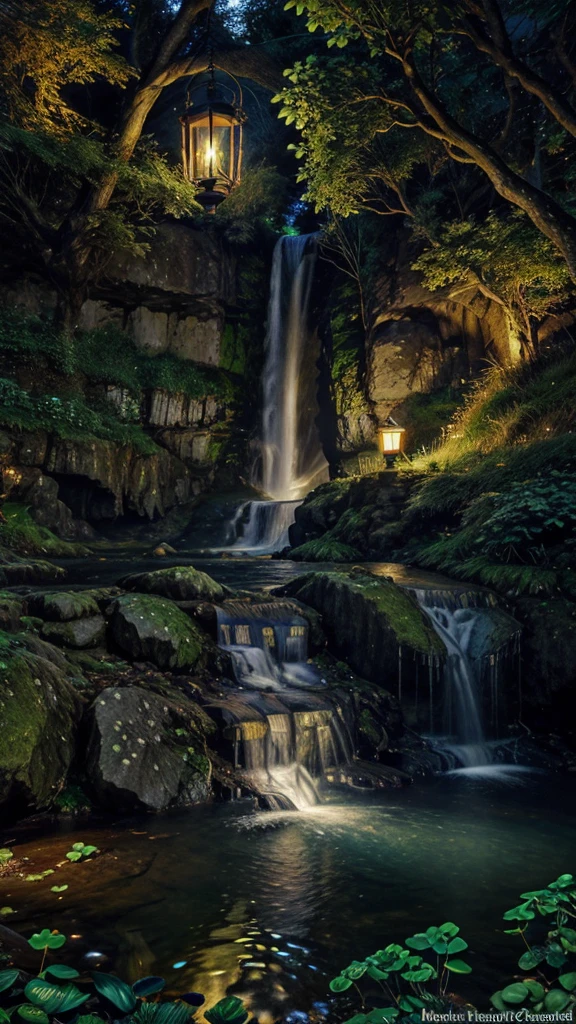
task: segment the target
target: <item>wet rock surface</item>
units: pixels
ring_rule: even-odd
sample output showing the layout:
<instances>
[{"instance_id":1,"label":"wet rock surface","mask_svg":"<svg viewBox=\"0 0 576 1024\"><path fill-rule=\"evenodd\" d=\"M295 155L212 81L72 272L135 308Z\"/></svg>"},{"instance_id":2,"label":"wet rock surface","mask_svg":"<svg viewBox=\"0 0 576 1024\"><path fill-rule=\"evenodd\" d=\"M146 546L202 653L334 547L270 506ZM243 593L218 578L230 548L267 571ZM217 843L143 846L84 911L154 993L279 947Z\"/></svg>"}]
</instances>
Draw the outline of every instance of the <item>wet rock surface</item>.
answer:
<instances>
[{"instance_id":1,"label":"wet rock surface","mask_svg":"<svg viewBox=\"0 0 576 1024\"><path fill-rule=\"evenodd\" d=\"M61 622L47 622L42 628L42 637L52 643L74 649L83 649L97 646L103 642L105 637L106 623L102 615L94 615L73 621Z\"/></svg>"},{"instance_id":2,"label":"wet rock surface","mask_svg":"<svg viewBox=\"0 0 576 1024\"><path fill-rule=\"evenodd\" d=\"M332 649L366 679L386 686L390 678L396 681L399 648L424 657L442 658L445 653L444 647L415 601L403 590L388 580L361 572L356 573L334 572L311 573L296 579L274 592L280 595L294 596L322 614L322 621Z\"/></svg>"},{"instance_id":3,"label":"wet rock surface","mask_svg":"<svg viewBox=\"0 0 576 1024\"><path fill-rule=\"evenodd\" d=\"M210 765L207 758L180 743L176 733L178 718L162 698L139 687L127 686L121 688L111 687L101 691L90 711L91 728L87 759L87 771L91 785L99 799L119 809L143 809L159 811L175 806L197 803L207 799L210 793Z\"/></svg>"},{"instance_id":4,"label":"wet rock surface","mask_svg":"<svg viewBox=\"0 0 576 1024\"><path fill-rule=\"evenodd\" d=\"M215 601L223 600L226 592L224 588L207 574L190 566L178 566L147 573L140 573L127 576L119 581L120 585L128 590L152 594L178 601L200 600Z\"/></svg>"},{"instance_id":5,"label":"wet rock surface","mask_svg":"<svg viewBox=\"0 0 576 1024\"><path fill-rule=\"evenodd\" d=\"M61 667L39 653L35 654L25 648L23 644L15 640L2 646L2 686L0 694L0 802L8 811L17 808L20 815L27 809L40 809L50 805L64 783L74 755L76 743L76 729L81 713L81 702Z\"/></svg>"},{"instance_id":6,"label":"wet rock surface","mask_svg":"<svg viewBox=\"0 0 576 1024\"><path fill-rule=\"evenodd\" d=\"M133 660L150 661L161 668L174 670L191 668L199 662L208 642L207 637L174 602L161 597L141 594L128 594L114 600L110 612L110 627L112 638L121 650Z\"/></svg>"}]
</instances>

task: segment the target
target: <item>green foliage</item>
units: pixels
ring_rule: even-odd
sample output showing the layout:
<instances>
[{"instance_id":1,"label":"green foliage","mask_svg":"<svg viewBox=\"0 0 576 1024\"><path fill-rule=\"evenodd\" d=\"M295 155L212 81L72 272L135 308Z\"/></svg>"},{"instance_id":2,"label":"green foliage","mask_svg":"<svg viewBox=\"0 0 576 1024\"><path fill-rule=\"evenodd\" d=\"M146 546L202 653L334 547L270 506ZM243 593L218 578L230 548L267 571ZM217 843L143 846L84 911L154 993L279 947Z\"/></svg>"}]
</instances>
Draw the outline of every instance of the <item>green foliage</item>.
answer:
<instances>
[{"instance_id":1,"label":"green foliage","mask_svg":"<svg viewBox=\"0 0 576 1024\"><path fill-rule=\"evenodd\" d=\"M406 1019L421 1019L423 1009L438 1011L446 1010L452 999L446 995L450 973L467 974L472 970L468 964L455 955L467 949L469 944L458 935L460 929L453 922L446 922L438 927L431 927L406 939L406 945L391 944L361 961L354 961L330 982L330 990L337 994L347 991L364 979L379 985L390 1005L384 1008L374 1007L366 1012L358 1014L345 1024L370 1024L377 1021L390 1022L404 1014ZM435 963L428 963L419 953L426 952Z\"/></svg>"},{"instance_id":2,"label":"green foliage","mask_svg":"<svg viewBox=\"0 0 576 1024\"><path fill-rule=\"evenodd\" d=\"M92 845L87 845L82 842L75 842L73 845L71 850L66 853L67 859L72 862L76 862L89 857L93 854L99 852L98 848Z\"/></svg>"},{"instance_id":3,"label":"green foliage","mask_svg":"<svg viewBox=\"0 0 576 1024\"><path fill-rule=\"evenodd\" d=\"M19 18L3 18L3 29L0 44L0 86L13 117L28 129L40 126L54 133L67 132L86 124L86 120L70 106L66 98L66 86L85 85L101 78L112 84L125 85L134 72L116 50L119 44L115 34L123 27L123 21L109 12L99 12L90 0L19 0Z\"/></svg>"},{"instance_id":4,"label":"green foliage","mask_svg":"<svg viewBox=\"0 0 576 1024\"><path fill-rule=\"evenodd\" d=\"M574 539L576 480L576 439L571 427L574 420L573 394L576 387L576 355L572 352L561 352L543 357L539 362L511 370L493 369L470 393L461 412L455 418L442 445L429 457L414 459L413 467L429 472L411 496L405 518L405 536L414 535L404 552L417 564L437 569L461 579L478 582L505 592L536 593L560 588L569 592L574 584L568 549Z\"/></svg>"},{"instance_id":5,"label":"green foliage","mask_svg":"<svg viewBox=\"0 0 576 1024\"><path fill-rule=\"evenodd\" d=\"M4 307L0 311L0 357L5 373L21 366L38 367L39 361L66 378L72 378L81 373L91 381L114 385L129 390L136 399L144 389L163 388L168 391L183 393L193 398L204 397L208 394L231 398L233 390L229 377L217 369L202 366L167 353L152 357L139 349L128 334L112 326L80 332L73 338L56 331L50 323L37 316L29 315L16 308Z\"/></svg>"},{"instance_id":6,"label":"green foliage","mask_svg":"<svg viewBox=\"0 0 576 1024\"><path fill-rule=\"evenodd\" d=\"M319 539L313 539L290 550L290 559L299 561L347 563L359 560L363 557L358 550L343 542L335 539L333 531L328 531Z\"/></svg>"},{"instance_id":7,"label":"green foliage","mask_svg":"<svg viewBox=\"0 0 576 1024\"><path fill-rule=\"evenodd\" d=\"M505 560L513 556L519 561L538 560L544 555L544 546L562 538L565 532L571 531L576 523L576 474L571 476L553 469L547 476L542 475L531 480L514 482L504 493L486 494L474 500L469 506L462 520L463 526L481 527L475 543L489 555L495 555Z\"/></svg>"},{"instance_id":8,"label":"green foliage","mask_svg":"<svg viewBox=\"0 0 576 1024\"><path fill-rule=\"evenodd\" d=\"M55 806L62 814L74 814L82 811L91 809L90 801L80 786L75 784L68 784L56 797L54 801Z\"/></svg>"},{"instance_id":9,"label":"green foliage","mask_svg":"<svg viewBox=\"0 0 576 1024\"><path fill-rule=\"evenodd\" d=\"M9 501L3 504L2 509L5 521L0 525L0 539L3 545L22 554L44 554L53 557L73 557L89 554L90 549L84 545L60 539L46 527L40 526L33 520L27 507L21 504Z\"/></svg>"},{"instance_id":10,"label":"green foliage","mask_svg":"<svg viewBox=\"0 0 576 1024\"><path fill-rule=\"evenodd\" d=\"M253 240L262 224L279 228L281 223L281 216L285 209L288 196L288 180L274 167L264 164L246 169L242 176L241 182L218 209L216 226L230 242L245 244Z\"/></svg>"},{"instance_id":11,"label":"green foliage","mask_svg":"<svg viewBox=\"0 0 576 1024\"><path fill-rule=\"evenodd\" d=\"M30 937L28 944L42 955L38 975L30 980L17 969L0 970L0 991L6 1010L0 1005L0 1021L13 1019L14 1012L30 1024L55 1024L63 1014L73 1014L76 1024L103 1024L112 1019L121 1019L132 1024L189 1024L195 1008L202 1006L205 996L194 992L188 993L178 1001L173 1000L148 1002L149 997L156 997L164 990L166 983L162 977L147 976L130 985L114 975L95 971L87 978L82 978L76 969L66 964L54 964L47 962L49 955L66 944L66 936L46 928ZM204 1013L209 1024L244 1024L249 1015L242 1001L236 997L225 997ZM74 982L78 979L83 982L91 980L92 985L89 991L81 991ZM78 1015L75 1011L89 1001L90 1013ZM22 986L27 1002L22 1002Z\"/></svg>"},{"instance_id":12,"label":"green foliage","mask_svg":"<svg viewBox=\"0 0 576 1024\"><path fill-rule=\"evenodd\" d=\"M157 446L138 424L127 424L120 421L111 410L105 407L98 411L89 407L82 397L65 398L52 394L34 396L10 379L0 378L0 424L25 430L45 430L66 439L82 441L97 438L131 446L141 454L149 455L157 452Z\"/></svg>"},{"instance_id":13,"label":"green foliage","mask_svg":"<svg viewBox=\"0 0 576 1024\"><path fill-rule=\"evenodd\" d=\"M7 864L13 857L13 851L8 848L0 848L0 866Z\"/></svg>"},{"instance_id":14,"label":"green foliage","mask_svg":"<svg viewBox=\"0 0 576 1024\"><path fill-rule=\"evenodd\" d=\"M525 314L537 314L547 310L555 296L562 295L570 285L567 267L560 261L554 245L535 228L524 214L517 212L507 215L492 212L481 224L472 217L465 220L455 220L444 227L435 245L425 250L413 264L413 268L423 272L425 282L433 290L450 284L469 281L471 274L504 299L510 308L518 307Z\"/></svg>"},{"instance_id":15,"label":"green foliage","mask_svg":"<svg viewBox=\"0 0 576 1024\"><path fill-rule=\"evenodd\" d=\"M527 972L537 973L537 979L533 976L506 986L491 996L492 1005L499 1011L522 1005L532 1013L557 1013L576 1006L576 930L571 926L576 910L576 880L572 874L563 874L544 889L521 893L522 902L504 913L504 921L517 922L517 927L507 930L508 934L520 934L526 948L517 962L520 969ZM532 946L526 935L529 925L537 916L551 918L545 941Z\"/></svg>"}]
</instances>

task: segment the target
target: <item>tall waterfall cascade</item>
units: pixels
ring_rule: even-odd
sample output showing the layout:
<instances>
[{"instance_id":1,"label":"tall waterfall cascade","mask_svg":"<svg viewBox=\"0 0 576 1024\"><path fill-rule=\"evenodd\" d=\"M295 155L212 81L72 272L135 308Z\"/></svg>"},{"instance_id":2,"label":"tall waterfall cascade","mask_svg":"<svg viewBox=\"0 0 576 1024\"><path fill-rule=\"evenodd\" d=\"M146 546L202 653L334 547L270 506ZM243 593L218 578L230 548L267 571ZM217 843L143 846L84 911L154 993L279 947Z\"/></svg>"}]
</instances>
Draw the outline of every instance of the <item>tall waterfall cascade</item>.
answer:
<instances>
[{"instance_id":1,"label":"tall waterfall cascade","mask_svg":"<svg viewBox=\"0 0 576 1024\"><path fill-rule=\"evenodd\" d=\"M480 591L473 594L439 590L413 589L412 592L448 651L443 671L443 701L440 717L431 723L433 731L440 737L437 742L458 766L471 771L481 770L492 763L494 747L501 736L504 698L502 683L503 668L512 653L518 649L521 626L497 606L493 594Z\"/></svg>"},{"instance_id":2,"label":"tall waterfall cascade","mask_svg":"<svg viewBox=\"0 0 576 1024\"><path fill-rule=\"evenodd\" d=\"M318 483L327 478L327 465L322 450L315 420L318 412L316 398L316 362L309 321L309 308L317 256L316 235L282 236L275 246L272 268L263 378L263 406L262 439L263 456L262 489L275 501L287 501L301 498Z\"/></svg>"},{"instance_id":3,"label":"tall waterfall cascade","mask_svg":"<svg viewBox=\"0 0 576 1024\"><path fill-rule=\"evenodd\" d=\"M289 528L293 524L296 509L303 498L312 488L328 479L328 466L322 450L317 424L317 348L310 325L310 306L317 255L316 235L281 236L275 247L272 264L264 365L262 380L263 404L261 439L262 463L261 478L253 482L271 499L267 501L250 501L241 506L230 525L230 543L236 550L264 554L282 550L289 544Z\"/></svg>"},{"instance_id":4,"label":"tall waterfall cascade","mask_svg":"<svg viewBox=\"0 0 576 1024\"><path fill-rule=\"evenodd\" d=\"M233 696L223 703L222 710L233 749L234 767L248 787L257 792L267 807L274 810L305 809L320 802L318 784L328 769L352 760L352 743L339 709L322 694L325 684L314 667L308 663L308 624L289 603L277 602L251 604L240 601L229 601L218 610L218 644L230 655L238 687Z\"/></svg>"}]
</instances>

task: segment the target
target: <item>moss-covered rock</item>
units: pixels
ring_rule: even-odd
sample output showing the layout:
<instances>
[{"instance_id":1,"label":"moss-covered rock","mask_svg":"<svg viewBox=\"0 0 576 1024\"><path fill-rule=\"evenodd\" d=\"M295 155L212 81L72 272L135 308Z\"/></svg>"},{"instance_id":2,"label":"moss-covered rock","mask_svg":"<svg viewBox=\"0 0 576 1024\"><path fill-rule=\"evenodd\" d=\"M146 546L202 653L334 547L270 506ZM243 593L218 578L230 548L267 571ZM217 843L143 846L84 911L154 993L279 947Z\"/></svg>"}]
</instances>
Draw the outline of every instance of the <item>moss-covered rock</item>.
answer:
<instances>
[{"instance_id":1,"label":"moss-covered rock","mask_svg":"<svg viewBox=\"0 0 576 1024\"><path fill-rule=\"evenodd\" d=\"M89 617L71 621L45 623L42 629L42 637L49 642L71 649L81 649L95 647L102 643L105 636L106 624L102 615L94 615Z\"/></svg>"},{"instance_id":2,"label":"moss-covered rock","mask_svg":"<svg viewBox=\"0 0 576 1024\"><path fill-rule=\"evenodd\" d=\"M198 570L191 566L177 566L150 572L130 575L119 581L119 585L128 590L152 594L178 601L200 600L219 601L225 597L225 589L207 574Z\"/></svg>"},{"instance_id":3,"label":"moss-covered rock","mask_svg":"<svg viewBox=\"0 0 576 1024\"><path fill-rule=\"evenodd\" d=\"M49 807L64 784L75 749L75 729L80 716L81 702L61 668L47 659L29 651L16 639L9 639L4 633L0 638L0 676L2 683L0 694L0 803L8 806L8 811L20 814L27 809L39 809Z\"/></svg>"},{"instance_id":4,"label":"moss-covered rock","mask_svg":"<svg viewBox=\"0 0 576 1024\"><path fill-rule=\"evenodd\" d=\"M384 578L361 572L333 572L306 573L275 592L295 597L319 611L332 650L347 661L355 671L370 681L395 688L398 675L398 660L400 648L416 656L442 658L445 653L444 647L427 619L409 593ZM408 677L414 662L414 657L404 657Z\"/></svg>"},{"instance_id":5,"label":"moss-covered rock","mask_svg":"<svg viewBox=\"0 0 576 1024\"><path fill-rule=\"evenodd\" d=\"M23 607L23 600L10 592L0 592L0 629L12 632L18 629Z\"/></svg>"},{"instance_id":6,"label":"moss-covered rock","mask_svg":"<svg viewBox=\"0 0 576 1024\"><path fill-rule=\"evenodd\" d=\"M290 559L297 561L348 563L361 559L363 555L356 549L333 538L333 531L328 531L322 538L309 541L295 548L290 551Z\"/></svg>"},{"instance_id":7,"label":"moss-covered rock","mask_svg":"<svg viewBox=\"0 0 576 1024\"><path fill-rule=\"evenodd\" d=\"M162 697L136 686L106 688L100 693L90 712L91 729L87 758L87 773L98 801L121 810L145 809L159 811L169 807L197 803L207 799L210 793L210 763L198 738L188 734L182 720Z\"/></svg>"},{"instance_id":8,"label":"moss-covered rock","mask_svg":"<svg viewBox=\"0 0 576 1024\"><path fill-rule=\"evenodd\" d=\"M64 569L42 560L24 558L5 548L0 546L0 584L11 586L26 585L30 584L34 585L64 580L66 573Z\"/></svg>"},{"instance_id":9,"label":"moss-covered rock","mask_svg":"<svg viewBox=\"0 0 576 1024\"><path fill-rule=\"evenodd\" d=\"M30 614L52 622L63 622L98 615L99 611L98 605L90 592L50 592L41 594L35 594L28 598L28 610Z\"/></svg>"},{"instance_id":10,"label":"moss-covered rock","mask_svg":"<svg viewBox=\"0 0 576 1024\"><path fill-rule=\"evenodd\" d=\"M374 559L389 559L397 544L399 522L415 477L383 472L375 475L337 480L320 486L308 495L295 514L295 523L290 532L293 548L289 556L296 560L349 561L361 558Z\"/></svg>"},{"instance_id":11,"label":"moss-covered rock","mask_svg":"<svg viewBox=\"0 0 576 1024\"><path fill-rule=\"evenodd\" d=\"M209 642L205 634L175 603L167 599L146 594L128 594L114 600L111 611L111 633L115 642L126 655L135 660L147 660L164 669L190 669L197 665Z\"/></svg>"}]
</instances>

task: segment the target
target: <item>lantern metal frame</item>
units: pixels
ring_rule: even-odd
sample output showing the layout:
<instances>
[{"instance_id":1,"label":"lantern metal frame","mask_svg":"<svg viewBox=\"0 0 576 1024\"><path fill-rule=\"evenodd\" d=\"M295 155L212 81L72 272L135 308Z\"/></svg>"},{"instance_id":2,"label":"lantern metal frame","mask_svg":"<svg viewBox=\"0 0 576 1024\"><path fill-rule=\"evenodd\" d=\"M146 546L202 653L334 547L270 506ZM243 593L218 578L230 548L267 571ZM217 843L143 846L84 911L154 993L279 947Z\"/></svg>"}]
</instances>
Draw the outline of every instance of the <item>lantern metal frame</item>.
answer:
<instances>
[{"instance_id":1,"label":"lantern metal frame","mask_svg":"<svg viewBox=\"0 0 576 1024\"><path fill-rule=\"evenodd\" d=\"M182 152L184 175L200 189L196 198L208 213L214 213L217 207L240 182L243 152L243 126L247 118L242 108L242 89L233 76L225 72L236 84L236 89L216 80L216 67L211 59L207 69L208 83L197 81L189 87L187 95L187 108L184 114L179 118L182 132ZM224 167L218 167L215 146L216 131L221 128L229 128L229 147ZM199 164L199 152L201 148L198 133L201 128L208 131L206 154L202 161L203 167ZM229 91L232 95L232 102L218 97L218 90ZM192 95L201 91L205 94L205 98L195 103Z\"/></svg>"}]
</instances>

